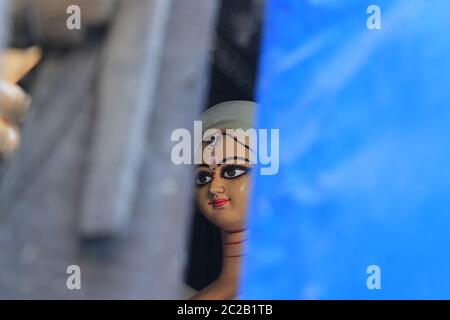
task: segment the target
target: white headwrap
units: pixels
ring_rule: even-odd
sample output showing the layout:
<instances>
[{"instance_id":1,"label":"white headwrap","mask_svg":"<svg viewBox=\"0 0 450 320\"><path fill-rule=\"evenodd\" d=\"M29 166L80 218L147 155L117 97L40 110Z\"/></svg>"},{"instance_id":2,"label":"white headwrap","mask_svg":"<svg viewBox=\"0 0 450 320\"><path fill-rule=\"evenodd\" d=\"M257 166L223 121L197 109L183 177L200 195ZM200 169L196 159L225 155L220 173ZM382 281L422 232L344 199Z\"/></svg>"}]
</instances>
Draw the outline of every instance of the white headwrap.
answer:
<instances>
[{"instance_id":1,"label":"white headwrap","mask_svg":"<svg viewBox=\"0 0 450 320\"><path fill-rule=\"evenodd\" d=\"M248 101L230 101L228 102L220 103L208 109L203 113L201 118L202 120L203 132L210 128L223 129L242 129L246 130L254 127L254 118L257 105L256 103Z\"/></svg>"}]
</instances>

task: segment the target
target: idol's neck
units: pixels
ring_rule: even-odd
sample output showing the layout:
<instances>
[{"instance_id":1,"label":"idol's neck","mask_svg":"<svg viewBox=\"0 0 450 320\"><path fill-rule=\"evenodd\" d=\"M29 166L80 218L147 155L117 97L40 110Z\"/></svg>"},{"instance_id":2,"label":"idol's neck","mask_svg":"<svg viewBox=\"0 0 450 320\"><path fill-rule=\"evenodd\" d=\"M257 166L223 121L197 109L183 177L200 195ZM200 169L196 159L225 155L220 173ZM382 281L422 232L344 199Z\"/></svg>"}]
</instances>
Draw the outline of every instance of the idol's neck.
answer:
<instances>
[{"instance_id":1,"label":"idol's neck","mask_svg":"<svg viewBox=\"0 0 450 320\"><path fill-rule=\"evenodd\" d=\"M247 239L247 230L237 230L232 232L222 231L223 255L223 260L222 269L219 278L213 283L205 289L193 296L192 299L219 299L224 300L237 298L241 263L243 256L243 247Z\"/></svg>"},{"instance_id":2,"label":"idol's neck","mask_svg":"<svg viewBox=\"0 0 450 320\"><path fill-rule=\"evenodd\" d=\"M244 230L226 231L222 231L223 259L222 268L220 276L222 280L230 281L232 283L238 283L239 279L242 257L243 259L243 248L247 239L248 230L242 229Z\"/></svg>"}]
</instances>

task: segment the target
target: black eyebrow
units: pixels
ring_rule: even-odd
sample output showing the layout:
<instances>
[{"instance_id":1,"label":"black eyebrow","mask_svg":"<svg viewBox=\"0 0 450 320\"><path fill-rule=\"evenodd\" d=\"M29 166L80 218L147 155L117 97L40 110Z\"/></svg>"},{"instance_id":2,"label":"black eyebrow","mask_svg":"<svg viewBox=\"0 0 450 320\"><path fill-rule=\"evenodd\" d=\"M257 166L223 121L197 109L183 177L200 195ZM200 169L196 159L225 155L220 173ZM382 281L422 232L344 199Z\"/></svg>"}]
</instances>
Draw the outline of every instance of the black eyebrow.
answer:
<instances>
[{"instance_id":1,"label":"black eyebrow","mask_svg":"<svg viewBox=\"0 0 450 320\"><path fill-rule=\"evenodd\" d=\"M223 159L222 162L222 163L226 163L227 160L242 160L246 162L249 162L250 164L250 160L246 158L242 157L235 156L233 157L228 157Z\"/></svg>"},{"instance_id":2,"label":"black eyebrow","mask_svg":"<svg viewBox=\"0 0 450 320\"><path fill-rule=\"evenodd\" d=\"M244 157L241 157L236 156L232 157L229 157L222 159L222 162L217 164L217 167L221 166L221 165L226 163L227 160L242 160L246 162L251 163L250 160ZM210 169L210 165L203 163L198 165L197 164L196 168L200 168L203 167L209 169Z\"/></svg>"}]
</instances>

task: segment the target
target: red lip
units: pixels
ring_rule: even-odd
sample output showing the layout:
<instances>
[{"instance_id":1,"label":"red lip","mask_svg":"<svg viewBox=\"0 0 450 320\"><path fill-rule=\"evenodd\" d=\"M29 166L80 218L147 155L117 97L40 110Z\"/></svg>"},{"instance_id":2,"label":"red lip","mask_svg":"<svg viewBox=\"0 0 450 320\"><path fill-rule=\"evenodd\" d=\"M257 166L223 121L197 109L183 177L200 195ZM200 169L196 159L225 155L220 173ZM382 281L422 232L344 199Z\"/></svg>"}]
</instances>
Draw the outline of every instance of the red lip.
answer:
<instances>
[{"instance_id":1,"label":"red lip","mask_svg":"<svg viewBox=\"0 0 450 320\"><path fill-rule=\"evenodd\" d=\"M210 202L208 203L210 204L214 207L220 207L224 205L230 201L226 199L218 199Z\"/></svg>"}]
</instances>

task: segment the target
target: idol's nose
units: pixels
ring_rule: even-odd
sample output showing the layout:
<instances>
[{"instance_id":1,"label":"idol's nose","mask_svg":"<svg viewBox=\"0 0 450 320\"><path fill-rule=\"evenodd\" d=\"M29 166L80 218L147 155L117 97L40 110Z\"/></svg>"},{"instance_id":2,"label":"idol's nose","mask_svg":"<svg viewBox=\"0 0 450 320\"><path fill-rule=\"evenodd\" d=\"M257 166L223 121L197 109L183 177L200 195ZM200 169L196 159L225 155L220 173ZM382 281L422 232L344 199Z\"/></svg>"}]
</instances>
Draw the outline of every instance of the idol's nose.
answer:
<instances>
[{"instance_id":1,"label":"idol's nose","mask_svg":"<svg viewBox=\"0 0 450 320\"><path fill-rule=\"evenodd\" d=\"M214 197L224 194L225 191L224 180L220 175L216 174L213 178L210 184L210 188L209 190L210 194Z\"/></svg>"}]
</instances>

